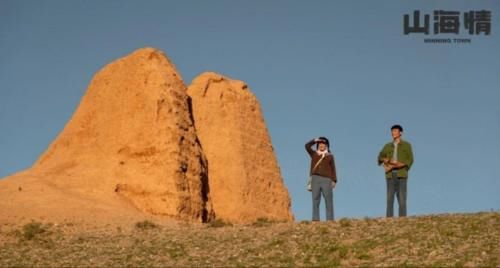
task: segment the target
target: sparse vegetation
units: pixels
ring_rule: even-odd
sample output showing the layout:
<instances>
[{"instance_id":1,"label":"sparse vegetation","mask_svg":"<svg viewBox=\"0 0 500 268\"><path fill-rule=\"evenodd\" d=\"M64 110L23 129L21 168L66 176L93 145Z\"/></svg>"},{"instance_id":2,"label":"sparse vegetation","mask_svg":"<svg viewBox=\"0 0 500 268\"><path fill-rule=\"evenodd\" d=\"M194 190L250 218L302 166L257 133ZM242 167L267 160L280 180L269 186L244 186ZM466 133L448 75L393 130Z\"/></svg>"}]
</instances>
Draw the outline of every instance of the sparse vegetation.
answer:
<instances>
[{"instance_id":1,"label":"sparse vegetation","mask_svg":"<svg viewBox=\"0 0 500 268\"><path fill-rule=\"evenodd\" d=\"M36 238L45 233L45 234L49 232L50 224L45 224L45 225L39 222L34 222L33 220L33 222L26 224L22 226L21 231L18 231L15 233L23 239L28 240L32 240Z\"/></svg>"},{"instance_id":2,"label":"sparse vegetation","mask_svg":"<svg viewBox=\"0 0 500 268\"><path fill-rule=\"evenodd\" d=\"M276 221L265 218L258 218L252 225L252 226L257 227L264 227L277 223Z\"/></svg>"},{"instance_id":3,"label":"sparse vegetation","mask_svg":"<svg viewBox=\"0 0 500 268\"><path fill-rule=\"evenodd\" d=\"M241 267L255 266L280 267L284 266L367 267L379 266L416 267L452 267L456 266L483 267L499 267L500 261L500 213L478 213L478 214L411 217L399 219L343 219L333 222L276 223L268 220L260 220L250 225L231 225L221 221L200 225L165 227L149 221L139 222L132 226L121 228L114 227L90 229L73 225L56 225L33 222L20 227L11 226L9 232L6 226L0 226L0 267L17 266L39 267L70 266L110 267L121 266L204 267L208 266Z\"/></svg>"},{"instance_id":4,"label":"sparse vegetation","mask_svg":"<svg viewBox=\"0 0 500 268\"><path fill-rule=\"evenodd\" d=\"M208 225L209 227L216 228L232 226L232 224L224 221L225 220L220 219L216 219L214 220L209 222Z\"/></svg>"},{"instance_id":5,"label":"sparse vegetation","mask_svg":"<svg viewBox=\"0 0 500 268\"><path fill-rule=\"evenodd\" d=\"M148 220L144 220L144 221L137 222L135 225L136 228L141 230L145 230L158 228L160 227L156 224Z\"/></svg>"},{"instance_id":6,"label":"sparse vegetation","mask_svg":"<svg viewBox=\"0 0 500 268\"><path fill-rule=\"evenodd\" d=\"M349 219L345 218L341 218L339 221L339 222L342 228L343 227L347 227L351 226L351 223Z\"/></svg>"}]
</instances>

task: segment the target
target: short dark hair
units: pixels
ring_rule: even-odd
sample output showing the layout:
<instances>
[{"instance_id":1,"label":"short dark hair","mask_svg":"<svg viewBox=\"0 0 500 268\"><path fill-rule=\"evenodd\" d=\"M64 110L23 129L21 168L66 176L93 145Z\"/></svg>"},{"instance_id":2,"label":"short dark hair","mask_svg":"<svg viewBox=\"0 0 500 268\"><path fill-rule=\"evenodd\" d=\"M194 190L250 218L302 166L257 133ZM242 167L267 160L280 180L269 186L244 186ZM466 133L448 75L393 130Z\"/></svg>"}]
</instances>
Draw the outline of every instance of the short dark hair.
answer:
<instances>
[{"instance_id":1,"label":"short dark hair","mask_svg":"<svg viewBox=\"0 0 500 268\"><path fill-rule=\"evenodd\" d=\"M395 126L394 124L391 128L391 131L395 129L397 129L401 132L403 132L403 129L401 125L397 124Z\"/></svg>"},{"instance_id":2,"label":"short dark hair","mask_svg":"<svg viewBox=\"0 0 500 268\"><path fill-rule=\"evenodd\" d=\"M322 136L318 138L320 140L316 143L318 144L321 143L325 143L329 149L330 144L328 139L325 137Z\"/></svg>"}]
</instances>

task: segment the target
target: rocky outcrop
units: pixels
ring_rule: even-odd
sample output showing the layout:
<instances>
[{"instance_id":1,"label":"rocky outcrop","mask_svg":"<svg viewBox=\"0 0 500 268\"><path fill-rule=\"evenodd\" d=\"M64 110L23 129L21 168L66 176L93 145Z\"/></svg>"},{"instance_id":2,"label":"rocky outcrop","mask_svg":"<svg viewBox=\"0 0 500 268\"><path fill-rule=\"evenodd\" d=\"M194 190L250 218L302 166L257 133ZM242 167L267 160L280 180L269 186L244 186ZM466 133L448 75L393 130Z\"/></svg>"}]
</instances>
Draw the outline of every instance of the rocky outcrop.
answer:
<instances>
[{"instance_id":1,"label":"rocky outcrop","mask_svg":"<svg viewBox=\"0 0 500 268\"><path fill-rule=\"evenodd\" d=\"M94 219L135 219L142 214L198 222L205 222L215 218L237 223L248 223L260 218L279 220L293 220L288 193L284 185L258 102L245 84L211 73L204 74L194 80L188 91L175 67L161 51L145 47L107 65L95 75L73 116L59 135L31 168L0 180L0 219L24 217Z\"/></svg>"},{"instance_id":2,"label":"rocky outcrop","mask_svg":"<svg viewBox=\"0 0 500 268\"><path fill-rule=\"evenodd\" d=\"M188 88L188 94L192 99L194 119L197 133L208 161L209 183L213 207L217 217L231 222L252 222L260 218L284 221L288 221L294 219L290 210L291 203L289 195L281 177L279 168L258 100L243 81L232 80L216 73L204 73L193 80L192 84Z\"/></svg>"},{"instance_id":3,"label":"rocky outcrop","mask_svg":"<svg viewBox=\"0 0 500 268\"><path fill-rule=\"evenodd\" d=\"M151 48L144 48L137 51L106 66L95 75L74 115L57 138L29 171L28 175L35 176L41 180L68 193L74 193L68 197L86 196L104 201L112 199L117 195L140 210L147 213L197 221L205 221L213 214L210 203L206 162L194 129L185 85L175 67L162 52Z\"/></svg>"}]
</instances>

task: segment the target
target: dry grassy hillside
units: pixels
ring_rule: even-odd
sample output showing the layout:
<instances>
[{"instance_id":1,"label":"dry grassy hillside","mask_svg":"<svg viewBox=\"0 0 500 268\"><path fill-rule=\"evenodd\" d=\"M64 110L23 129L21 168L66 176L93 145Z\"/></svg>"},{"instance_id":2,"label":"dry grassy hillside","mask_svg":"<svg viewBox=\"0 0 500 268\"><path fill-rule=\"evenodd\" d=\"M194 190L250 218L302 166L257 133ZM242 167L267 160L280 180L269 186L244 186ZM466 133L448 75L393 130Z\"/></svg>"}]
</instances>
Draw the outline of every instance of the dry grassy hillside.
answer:
<instances>
[{"instance_id":1,"label":"dry grassy hillside","mask_svg":"<svg viewBox=\"0 0 500 268\"><path fill-rule=\"evenodd\" d=\"M0 226L0 267L17 266L72 266L101 267L124 266L168 266L181 267L220 266L229 267L264 266L270 267L283 266L368 266L397 266L412 267L445 266L500 267L500 213L479 213L412 217L401 219L361 219L357 220L343 219L330 223L276 223L261 219L250 225L230 225L217 221L207 224L191 224L161 225L149 220L119 227L112 225L94 227L71 223L44 223L34 222L19 226L7 223Z\"/></svg>"}]
</instances>

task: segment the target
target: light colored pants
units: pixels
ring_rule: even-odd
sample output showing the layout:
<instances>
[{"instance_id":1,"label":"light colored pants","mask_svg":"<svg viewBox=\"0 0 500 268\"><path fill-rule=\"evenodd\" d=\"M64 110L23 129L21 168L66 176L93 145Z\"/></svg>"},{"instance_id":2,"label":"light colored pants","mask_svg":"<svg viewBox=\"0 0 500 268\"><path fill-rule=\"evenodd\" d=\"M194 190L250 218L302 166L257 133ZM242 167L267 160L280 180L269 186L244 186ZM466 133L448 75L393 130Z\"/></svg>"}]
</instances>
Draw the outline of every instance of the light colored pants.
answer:
<instances>
[{"instance_id":1,"label":"light colored pants","mask_svg":"<svg viewBox=\"0 0 500 268\"><path fill-rule=\"evenodd\" d=\"M320 217L319 208L321 200L321 194L325 200L326 210L326 220L334 220L333 196L332 181L330 178L325 177L317 175L312 175L312 192L313 208L312 221L319 221Z\"/></svg>"}]
</instances>

